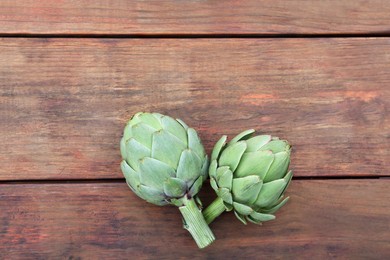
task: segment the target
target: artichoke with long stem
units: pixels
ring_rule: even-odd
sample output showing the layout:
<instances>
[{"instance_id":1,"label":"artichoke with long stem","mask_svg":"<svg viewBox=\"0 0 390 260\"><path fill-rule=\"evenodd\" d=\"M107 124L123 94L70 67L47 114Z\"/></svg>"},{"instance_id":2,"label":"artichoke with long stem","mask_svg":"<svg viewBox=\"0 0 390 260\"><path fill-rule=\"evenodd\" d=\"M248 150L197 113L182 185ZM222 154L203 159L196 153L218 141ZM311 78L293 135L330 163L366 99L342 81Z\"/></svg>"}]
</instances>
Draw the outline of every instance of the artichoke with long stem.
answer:
<instances>
[{"instance_id":1,"label":"artichoke with long stem","mask_svg":"<svg viewBox=\"0 0 390 260\"><path fill-rule=\"evenodd\" d=\"M283 199L284 193L290 182L292 177L292 171L288 171L290 160L291 147L288 142L269 135L259 135L252 138L252 135L255 131L251 129L243 132L235 137L226 145L227 136L223 136L216 144L212 152L211 161L209 171L211 185L218 197L203 212L206 222L210 223L223 212L233 210L237 218L245 224L249 221L258 224L262 222L271 220L275 218L274 213L288 201L288 197Z\"/></svg>"},{"instance_id":2,"label":"artichoke with long stem","mask_svg":"<svg viewBox=\"0 0 390 260\"><path fill-rule=\"evenodd\" d=\"M122 158L121 169L128 185L133 192L141 198L151 203L162 206L170 204L178 206L183 218L184 227L189 231L200 248L206 247L216 239L203 217L199 206L200 200L196 197L207 175L208 159L203 146L195 130L187 126L183 121L156 113L145 113L141 112L134 115L126 125L120 144Z\"/></svg>"}]
</instances>

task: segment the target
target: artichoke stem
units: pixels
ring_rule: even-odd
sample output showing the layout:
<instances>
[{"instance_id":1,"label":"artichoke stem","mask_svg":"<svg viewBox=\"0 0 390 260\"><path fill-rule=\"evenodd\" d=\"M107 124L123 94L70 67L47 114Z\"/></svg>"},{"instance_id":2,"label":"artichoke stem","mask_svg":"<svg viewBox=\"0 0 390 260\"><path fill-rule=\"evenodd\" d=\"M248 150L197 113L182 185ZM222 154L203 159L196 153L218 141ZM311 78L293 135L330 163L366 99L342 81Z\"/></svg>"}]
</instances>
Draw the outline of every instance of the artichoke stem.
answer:
<instances>
[{"instance_id":1,"label":"artichoke stem","mask_svg":"<svg viewBox=\"0 0 390 260\"><path fill-rule=\"evenodd\" d=\"M211 230L207 224L200 210L196 204L193 198L189 199L184 197L183 202L184 206L178 207L183 217L184 223L184 228L188 230L191 234L197 244L199 248L203 248L211 244L215 239L215 238Z\"/></svg>"},{"instance_id":2,"label":"artichoke stem","mask_svg":"<svg viewBox=\"0 0 390 260\"><path fill-rule=\"evenodd\" d=\"M207 224L209 224L213 222L217 217L223 213L226 209L222 199L219 197L213 201L203 212L203 215Z\"/></svg>"}]
</instances>

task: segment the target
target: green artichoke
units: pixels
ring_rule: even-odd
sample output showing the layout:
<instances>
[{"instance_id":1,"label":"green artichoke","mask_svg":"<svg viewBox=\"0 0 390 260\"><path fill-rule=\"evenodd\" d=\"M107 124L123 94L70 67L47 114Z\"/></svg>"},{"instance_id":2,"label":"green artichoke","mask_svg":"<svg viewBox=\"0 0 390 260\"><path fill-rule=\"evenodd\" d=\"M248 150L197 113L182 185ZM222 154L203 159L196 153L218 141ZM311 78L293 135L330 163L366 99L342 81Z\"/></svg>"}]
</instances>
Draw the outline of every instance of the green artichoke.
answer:
<instances>
[{"instance_id":1,"label":"green artichoke","mask_svg":"<svg viewBox=\"0 0 390 260\"><path fill-rule=\"evenodd\" d=\"M204 219L197 203L201 203L196 196L208 174L208 159L203 146L195 130L187 126L183 121L156 113L145 113L141 112L134 115L126 125L120 144L122 158L121 169L128 185L133 192L141 198L149 202L160 206L170 204L178 206L183 216L184 227L191 233L200 248L207 246L215 240L214 236Z\"/></svg>"},{"instance_id":2,"label":"green artichoke","mask_svg":"<svg viewBox=\"0 0 390 260\"><path fill-rule=\"evenodd\" d=\"M257 224L276 218L273 214L287 202L288 198L283 199L283 195L292 177L292 171L288 171L291 148L287 141L280 140L269 135L260 135L253 137L254 130L247 130L238 135L234 138L226 145L227 136L223 136L216 144L213 150L209 171L211 185L218 197L210 206L203 211L206 222L210 223L223 212L233 210L238 219L245 224L249 221Z\"/></svg>"}]
</instances>

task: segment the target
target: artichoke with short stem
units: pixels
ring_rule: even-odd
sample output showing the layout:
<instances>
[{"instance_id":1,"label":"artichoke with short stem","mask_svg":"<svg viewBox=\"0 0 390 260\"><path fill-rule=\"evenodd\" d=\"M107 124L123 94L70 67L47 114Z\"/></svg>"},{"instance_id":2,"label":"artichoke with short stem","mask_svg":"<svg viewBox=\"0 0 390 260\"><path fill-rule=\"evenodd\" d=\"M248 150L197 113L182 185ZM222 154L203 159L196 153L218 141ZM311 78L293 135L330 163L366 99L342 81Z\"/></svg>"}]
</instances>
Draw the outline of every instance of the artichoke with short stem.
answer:
<instances>
[{"instance_id":1,"label":"artichoke with short stem","mask_svg":"<svg viewBox=\"0 0 390 260\"><path fill-rule=\"evenodd\" d=\"M196 198L204 180L208 177L208 159L203 146L195 130L187 126L183 121L156 113L145 113L141 112L134 115L127 123L120 144L122 158L121 169L131 190L141 198L149 202L160 206L169 204L177 206L182 214L184 226L191 234L200 248L206 247L216 239L204 219L198 205L201 201Z\"/></svg>"},{"instance_id":2,"label":"artichoke with short stem","mask_svg":"<svg viewBox=\"0 0 390 260\"><path fill-rule=\"evenodd\" d=\"M245 224L249 221L258 224L262 222L271 220L275 218L274 213L288 201L288 197L283 199L283 195L291 180L292 176L292 171L288 171L290 160L291 147L288 142L269 135L260 135L252 137L252 135L255 131L251 129L243 132L235 137L226 145L227 136L223 136L216 144L212 153L209 171L211 186L219 197L202 212L207 223L210 223L223 212L233 210L237 218Z\"/></svg>"}]
</instances>

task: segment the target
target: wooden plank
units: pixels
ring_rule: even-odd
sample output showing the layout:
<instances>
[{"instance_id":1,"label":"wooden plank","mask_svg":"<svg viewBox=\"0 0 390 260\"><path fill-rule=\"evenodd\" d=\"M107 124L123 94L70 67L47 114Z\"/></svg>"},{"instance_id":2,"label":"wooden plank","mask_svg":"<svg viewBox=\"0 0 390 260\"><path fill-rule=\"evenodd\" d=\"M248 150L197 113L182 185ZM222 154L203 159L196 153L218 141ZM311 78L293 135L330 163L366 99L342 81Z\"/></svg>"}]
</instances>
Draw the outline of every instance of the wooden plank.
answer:
<instances>
[{"instance_id":1,"label":"wooden plank","mask_svg":"<svg viewBox=\"0 0 390 260\"><path fill-rule=\"evenodd\" d=\"M203 258L222 259L222 257L255 259L260 258L282 259L301 258L308 259L342 258L357 259L388 259L390 255L390 218L388 210L390 206L390 198L388 190L390 179L385 180L349 180L293 181L288 193L291 198L290 202L278 212L276 220L257 226L253 224L245 226L236 219L233 213L225 213L211 225L217 238L216 242L204 250L199 250L190 236L182 227L180 213L175 207L160 207L144 202L133 194L124 183L98 184L2 184L0 191L0 207L2 211L0 222L0 257L7 259L23 258L78 259L127 259L131 257L153 259ZM210 188L205 188L202 194L203 199L209 201L215 196Z\"/></svg>"},{"instance_id":2,"label":"wooden plank","mask_svg":"<svg viewBox=\"0 0 390 260\"><path fill-rule=\"evenodd\" d=\"M9 34L130 34L146 35L163 34L169 35L174 34L261 34L265 35L286 34L311 34L390 33L390 4L388 0L358 1L348 1L330 0L326 1L278 0L271 1L260 0L237 1L233 0L219 1L143 1L139 0L135 1L118 0L110 1L95 0L65 1L49 0L45 1L21 0L1 0L0 5L0 33Z\"/></svg>"},{"instance_id":3,"label":"wooden plank","mask_svg":"<svg viewBox=\"0 0 390 260\"><path fill-rule=\"evenodd\" d=\"M145 40L97 39L3 39L0 42L0 128L1 157L0 179L73 179L122 178L119 168L120 155L118 145L124 124L131 115L139 111L156 111L180 118L198 130L208 152L222 134L234 135L245 129L251 128L287 139L294 145L292 164L296 176L386 176L390 167L390 120L388 112L390 108L390 40L385 38L329 39L149 39Z\"/></svg>"}]
</instances>

